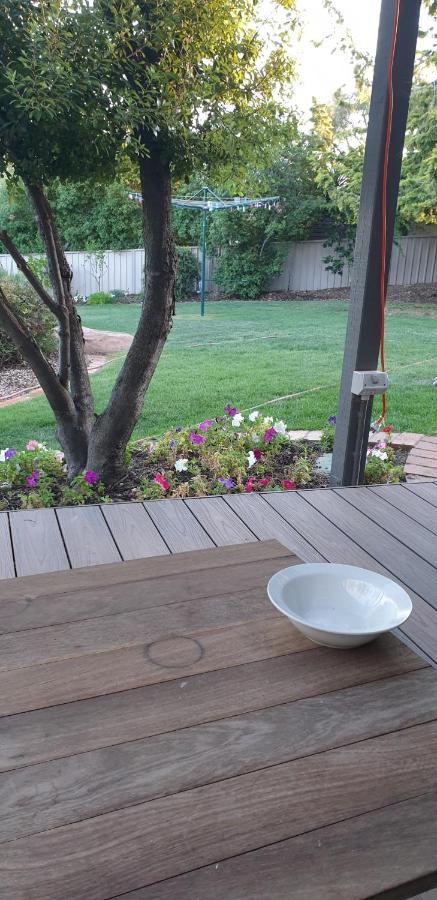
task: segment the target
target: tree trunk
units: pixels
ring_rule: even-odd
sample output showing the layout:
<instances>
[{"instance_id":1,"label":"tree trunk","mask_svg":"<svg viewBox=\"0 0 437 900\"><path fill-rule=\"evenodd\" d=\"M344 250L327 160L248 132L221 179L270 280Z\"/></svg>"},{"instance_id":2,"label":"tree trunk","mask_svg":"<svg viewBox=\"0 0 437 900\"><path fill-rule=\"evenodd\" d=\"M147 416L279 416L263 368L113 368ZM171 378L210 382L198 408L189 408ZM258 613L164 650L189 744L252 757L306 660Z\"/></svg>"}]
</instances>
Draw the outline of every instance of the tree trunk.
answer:
<instances>
[{"instance_id":1,"label":"tree trunk","mask_svg":"<svg viewBox=\"0 0 437 900\"><path fill-rule=\"evenodd\" d=\"M171 327L175 298L174 292L176 261L175 250L171 232L171 180L169 167L155 151L149 157L140 159L139 163L143 200L143 218L145 257L145 289L141 315L135 336L104 412L96 418L90 435L87 468L96 471L105 483L109 484L119 477L124 467L124 454L126 446L141 413L145 395Z\"/></svg>"}]
</instances>

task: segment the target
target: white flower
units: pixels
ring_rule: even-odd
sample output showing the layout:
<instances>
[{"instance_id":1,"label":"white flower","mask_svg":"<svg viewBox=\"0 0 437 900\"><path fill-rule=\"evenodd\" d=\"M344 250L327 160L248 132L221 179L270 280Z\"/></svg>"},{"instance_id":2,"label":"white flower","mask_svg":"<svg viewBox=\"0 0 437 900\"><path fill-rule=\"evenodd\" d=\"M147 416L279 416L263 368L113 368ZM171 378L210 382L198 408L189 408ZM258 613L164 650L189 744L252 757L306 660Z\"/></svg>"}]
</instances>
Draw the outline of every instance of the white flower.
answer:
<instances>
[{"instance_id":1,"label":"white flower","mask_svg":"<svg viewBox=\"0 0 437 900\"><path fill-rule=\"evenodd\" d=\"M176 461L174 467L177 472L182 472L187 470L188 466L188 459L186 458L181 458L177 460Z\"/></svg>"},{"instance_id":2,"label":"white flower","mask_svg":"<svg viewBox=\"0 0 437 900\"><path fill-rule=\"evenodd\" d=\"M0 451L0 462L4 462L6 461L5 456L5 454L8 448L4 448L6 449Z\"/></svg>"},{"instance_id":3,"label":"white flower","mask_svg":"<svg viewBox=\"0 0 437 900\"><path fill-rule=\"evenodd\" d=\"M259 416L259 411L256 411L256 410L251 413L250 413L248 417L250 422L254 422Z\"/></svg>"},{"instance_id":4,"label":"white flower","mask_svg":"<svg viewBox=\"0 0 437 900\"><path fill-rule=\"evenodd\" d=\"M244 421L244 417L241 413L236 413L233 417L232 419L232 423L233 427L238 427Z\"/></svg>"},{"instance_id":5,"label":"white flower","mask_svg":"<svg viewBox=\"0 0 437 900\"><path fill-rule=\"evenodd\" d=\"M257 462L255 454L252 450L250 450L247 456L248 464L248 468L250 468Z\"/></svg>"},{"instance_id":6,"label":"white flower","mask_svg":"<svg viewBox=\"0 0 437 900\"><path fill-rule=\"evenodd\" d=\"M281 420L276 422L275 421L274 426L273 426L278 434L282 434L284 435L286 433L287 427L285 423Z\"/></svg>"},{"instance_id":7,"label":"white flower","mask_svg":"<svg viewBox=\"0 0 437 900\"><path fill-rule=\"evenodd\" d=\"M372 457L374 457L384 461L388 458L387 452L378 449L374 449L371 453Z\"/></svg>"},{"instance_id":8,"label":"white flower","mask_svg":"<svg viewBox=\"0 0 437 900\"><path fill-rule=\"evenodd\" d=\"M56 450L54 453L54 455L57 461L62 462L64 461L64 454L62 451Z\"/></svg>"},{"instance_id":9,"label":"white flower","mask_svg":"<svg viewBox=\"0 0 437 900\"><path fill-rule=\"evenodd\" d=\"M267 417L265 418L264 419L264 425L267 427L272 425L273 421L273 417Z\"/></svg>"}]
</instances>

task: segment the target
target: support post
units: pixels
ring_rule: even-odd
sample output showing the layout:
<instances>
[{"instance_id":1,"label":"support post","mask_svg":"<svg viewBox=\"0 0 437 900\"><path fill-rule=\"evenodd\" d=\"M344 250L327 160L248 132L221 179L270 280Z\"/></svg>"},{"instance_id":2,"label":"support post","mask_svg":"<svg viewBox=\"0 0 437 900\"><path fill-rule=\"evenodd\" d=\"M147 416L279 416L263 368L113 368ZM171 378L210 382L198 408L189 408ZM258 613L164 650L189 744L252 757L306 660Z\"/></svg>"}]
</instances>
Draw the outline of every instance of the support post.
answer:
<instances>
[{"instance_id":1,"label":"support post","mask_svg":"<svg viewBox=\"0 0 437 900\"><path fill-rule=\"evenodd\" d=\"M202 212L202 252L201 275L201 288L200 309L201 315L203 318L205 311L205 291L206 269L206 243L207 221L207 211L205 207ZM207 199L207 188L203 188L203 198L206 205Z\"/></svg>"},{"instance_id":2,"label":"support post","mask_svg":"<svg viewBox=\"0 0 437 900\"><path fill-rule=\"evenodd\" d=\"M331 474L331 485L350 485L363 483L365 463L372 409L372 401L364 403L360 397L351 394L351 384L353 371L377 369L381 336L380 314L381 222L382 177L388 101L390 50L398 0L382 0L364 162L360 203L351 284L351 292L342 375L337 413L337 422ZM414 63L421 0L400 0L398 27L393 69L393 112L391 138L388 160L385 289L389 271L404 140Z\"/></svg>"}]
</instances>

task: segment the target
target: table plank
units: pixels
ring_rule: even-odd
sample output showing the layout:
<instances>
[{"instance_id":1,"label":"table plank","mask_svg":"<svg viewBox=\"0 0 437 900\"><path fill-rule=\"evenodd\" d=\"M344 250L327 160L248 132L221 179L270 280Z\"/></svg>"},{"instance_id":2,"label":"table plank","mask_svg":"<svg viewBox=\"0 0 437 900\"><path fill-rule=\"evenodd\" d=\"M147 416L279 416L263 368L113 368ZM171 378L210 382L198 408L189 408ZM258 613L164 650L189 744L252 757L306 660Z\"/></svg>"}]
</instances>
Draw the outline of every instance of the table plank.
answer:
<instances>
[{"instance_id":1,"label":"table plank","mask_svg":"<svg viewBox=\"0 0 437 900\"><path fill-rule=\"evenodd\" d=\"M230 564L226 567L218 565L210 568L206 578L204 570L170 574L164 577L147 578L143 581L117 582L117 572L112 572L112 584L63 593L36 596L34 600L0 599L0 634L31 629L37 627L73 622L141 609L146 609L178 602L233 593L236 587L243 590L267 585L268 580L281 566L292 565L298 561L296 557L284 550L283 558L263 558L240 564ZM71 589L75 584L70 582Z\"/></svg>"},{"instance_id":2,"label":"table plank","mask_svg":"<svg viewBox=\"0 0 437 900\"><path fill-rule=\"evenodd\" d=\"M181 503L175 503L171 500L162 500L158 501L147 501L144 505L159 531L165 538L166 542L173 553L214 547L214 543L208 534L185 504Z\"/></svg>"},{"instance_id":3,"label":"table plank","mask_svg":"<svg viewBox=\"0 0 437 900\"><path fill-rule=\"evenodd\" d=\"M70 565L54 510L50 509L12 511L10 515L11 532L17 572L19 576L31 575L48 571L52 572L67 569Z\"/></svg>"},{"instance_id":4,"label":"table plank","mask_svg":"<svg viewBox=\"0 0 437 900\"><path fill-rule=\"evenodd\" d=\"M298 648L289 642L287 647L270 649L285 649L284 655L215 670L148 686L64 704L23 714L15 714L0 721L0 733L3 744L0 757L0 765L3 770L35 764L44 761L152 736L261 709L271 705L286 703L414 671L429 670L428 666L393 637L359 649L352 655L316 647L306 652L292 652Z\"/></svg>"},{"instance_id":5,"label":"table plank","mask_svg":"<svg viewBox=\"0 0 437 900\"><path fill-rule=\"evenodd\" d=\"M104 565L96 565L70 571L62 572L62 576L55 572L28 577L0 581L0 600L21 600L27 603L39 597L44 598L51 596L60 597L64 594L111 586L115 583L147 582L149 579L162 578L183 573L208 571L212 568L225 567L232 565L249 565L259 560L280 559L290 556L289 552L277 540L269 540L261 543L215 548L212 555L210 550L199 550L179 553L170 556L137 560Z\"/></svg>"},{"instance_id":6,"label":"table plank","mask_svg":"<svg viewBox=\"0 0 437 900\"><path fill-rule=\"evenodd\" d=\"M252 494L245 495L237 494L231 494L224 497L227 504L237 513L244 523L248 525L259 540L263 541L267 539L275 538L299 556L302 561L309 562L326 561L324 557L289 524L272 508L267 505L260 496Z\"/></svg>"},{"instance_id":7,"label":"table plank","mask_svg":"<svg viewBox=\"0 0 437 900\"><path fill-rule=\"evenodd\" d=\"M11 840L143 802L262 769L296 759L423 723L437 718L437 679L434 672L428 668L413 674L399 676L269 708L140 740L129 740L128 734L122 744L53 761L16 770L0 776L0 841Z\"/></svg>"},{"instance_id":8,"label":"table plank","mask_svg":"<svg viewBox=\"0 0 437 900\"><path fill-rule=\"evenodd\" d=\"M406 491L402 485L390 485L391 486L379 486L373 486L367 489L383 498L386 503L394 507L404 513L412 519L429 529L432 533L437 534L437 510L419 496L414 494L410 491Z\"/></svg>"},{"instance_id":9,"label":"table plank","mask_svg":"<svg viewBox=\"0 0 437 900\"><path fill-rule=\"evenodd\" d=\"M204 672L309 649L306 639L292 628L284 630L283 622L278 619L261 619L256 621L203 630L193 634L191 642L175 637L166 642L165 648L172 655L171 666L166 668L146 659L143 645L32 666L0 673L0 715L25 710L37 709L82 698L90 698L118 691L165 682Z\"/></svg>"},{"instance_id":10,"label":"table plank","mask_svg":"<svg viewBox=\"0 0 437 900\"><path fill-rule=\"evenodd\" d=\"M336 489L335 493L378 526L378 537L381 528L429 563L435 568L437 561L437 536L417 522L413 523L409 517L400 511L394 513L392 508L380 497L371 492L366 488L359 488L353 491L346 489ZM368 527L374 527L369 523Z\"/></svg>"},{"instance_id":11,"label":"table plank","mask_svg":"<svg viewBox=\"0 0 437 900\"><path fill-rule=\"evenodd\" d=\"M162 642L176 640L198 644L196 635L207 629L239 624L248 620L277 618L281 615L268 601L264 586L244 591L190 600L165 606L140 609L81 621L0 635L0 671L19 668L116 649L141 644L146 655L151 658L151 646ZM198 647L194 654L201 652Z\"/></svg>"},{"instance_id":12,"label":"table plank","mask_svg":"<svg viewBox=\"0 0 437 900\"><path fill-rule=\"evenodd\" d=\"M13 578L15 574L15 570L13 557L8 515L8 514L4 512L0 514L0 579L6 579Z\"/></svg>"},{"instance_id":13,"label":"table plank","mask_svg":"<svg viewBox=\"0 0 437 900\"><path fill-rule=\"evenodd\" d=\"M116 811L70 825L0 844L0 875L7 900L33 900L42 896L46 900L60 900L68 882L69 900L103 900L211 863L353 817L437 790L437 761L435 750L437 723L431 722L269 768Z\"/></svg>"},{"instance_id":14,"label":"table plank","mask_svg":"<svg viewBox=\"0 0 437 900\"><path fill-rule=\"evenodd\" d=\"M403 900L414 893L415 900L436 900L437 891L433 890L419 896L416 892L437 883L435 872L435 849L437 842L437 795L429 794L424 797L408 800L314 831L310 833L232 858L130 893L128 900L189 900L196 898L236 900L290 900L290 884L293 900L360 900L384 896L388 900ZM407 891L392 887L396 884L408 884ZM120 895L112 900L125 900Z\"/></svg>"},{"instance_id":15,"label":"table plank","mask_svg":"<svg viewBox=\"0 0 437 900\"><path fill-rule=\"evenodd\" d=\"M256 542L256 537L252 532L225 503L222 497L213 497L209 498L187 499L185 503L212 539L216 545L240 544L246 542Z\"/></svg>"},{"instance_id":16,"label":"table plank","mask_svg":"<svg viewBox=\"0 0 437 900\"><path fill-rule=\"evenodd\" d=\"M101 510L113 537L124 560L129 560L165 554L169 554L169 549L141 503L102 504Z\"/></svg>"},{"instance_id":17,"label":"table plank","mask_svg":"<svg viewBox=\"0 0 437 900\"><path fill-rule=\"evenodd\" d=\"M120 561L121 557L103 516L99 506L88 506L77 509L73 507L65 507L57 509L57 515L71 562L73 568Z\"/></svg>"}]
</instances>

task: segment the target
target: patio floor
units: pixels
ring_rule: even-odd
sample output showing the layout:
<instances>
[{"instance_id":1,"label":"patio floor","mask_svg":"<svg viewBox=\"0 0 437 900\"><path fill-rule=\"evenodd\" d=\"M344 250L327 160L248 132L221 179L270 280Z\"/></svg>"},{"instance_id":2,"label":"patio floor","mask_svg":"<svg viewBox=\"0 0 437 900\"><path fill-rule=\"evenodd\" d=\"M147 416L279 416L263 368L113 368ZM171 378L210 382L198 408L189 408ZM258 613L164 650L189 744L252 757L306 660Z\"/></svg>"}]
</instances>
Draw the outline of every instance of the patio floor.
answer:
<instances>
[{"instance_id":1,"label":"patio floor","mask_svg":"<svg viewBox=\"0 0 437 900\"><path fill-rule=\"evenodd\" d=\"M403 630L403 639L437 665L437 482L418 482L413 484L279 493L234 495L182 500L173 500L0 513L0 578L23 576L107 563L274 538L293 551L304 561L327 561L355 564L392 575L408 589L414 604L413 613Z\"/></svg>"}]
</instances>

